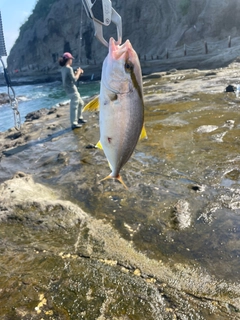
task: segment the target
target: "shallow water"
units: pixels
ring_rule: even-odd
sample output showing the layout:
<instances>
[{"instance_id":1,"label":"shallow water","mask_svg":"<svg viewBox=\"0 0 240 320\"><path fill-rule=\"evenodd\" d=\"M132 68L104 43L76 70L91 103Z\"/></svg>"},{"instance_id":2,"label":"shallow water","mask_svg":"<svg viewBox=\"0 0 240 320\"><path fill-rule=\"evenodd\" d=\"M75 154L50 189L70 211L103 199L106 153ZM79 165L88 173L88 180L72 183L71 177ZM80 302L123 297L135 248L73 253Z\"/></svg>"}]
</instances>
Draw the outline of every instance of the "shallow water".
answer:
<instances>
[{"instance_id":1,"label":"shallow water","mask_svg":"<svg viewBox=\"0 0 240 320\"><path fill-rule=\"evenodd\" d=\"M121 172L124 180L129 187L129 191L125 191L119 184L112 181L104 182L102 188L92 186L90 193L79 186L76 190L71 190L71 195L85 205L84 209L99 218L110 220L126 239L133 241L137 248L152 258L175 262L188 262L205 267L217 277L235 281L239 280L240 250L240 189L239 185L240 175L239 136L240 132L239 115L239 105L234 96L223 93L213 94L197 94L187 101L178 101L171 103L154 104L147 102L145 118L148 140L139 143L135 153ZM101 152L93 150L85 160L97 166L92 168L92 177L98 175L99 179L107 175L109 171L107 164ZM184 222L180 224L181 214L174 213L175 204L181 200L187 205ZM83 175L87 174L83 164L80 169Z\"/></svg>"},{"instance_id":2,"label":"shallow water","mask_svg":"<svg viewBox=\"0 0 240 320\"><path fill-rule=\"evenodd\" d=\"M51 109L50 108L64 102L70 101L63 89L61 82L54 82L52 83L48 83L32 85L15 86L14 89L16 96L18 100L18 109L20 113L21 120L22 124L25 120L25 116L29 113L43 108ZM13 112L9 103L4 105L0 105L0 132L3 132L10 128L14 127L14 121ZM99 82L91 81L93 82L79 82L78 87L80 93L83 99L85 99L99 92ZM0 93L7 93L7 87L0 87Z\"/></svg>"}]
</instances>

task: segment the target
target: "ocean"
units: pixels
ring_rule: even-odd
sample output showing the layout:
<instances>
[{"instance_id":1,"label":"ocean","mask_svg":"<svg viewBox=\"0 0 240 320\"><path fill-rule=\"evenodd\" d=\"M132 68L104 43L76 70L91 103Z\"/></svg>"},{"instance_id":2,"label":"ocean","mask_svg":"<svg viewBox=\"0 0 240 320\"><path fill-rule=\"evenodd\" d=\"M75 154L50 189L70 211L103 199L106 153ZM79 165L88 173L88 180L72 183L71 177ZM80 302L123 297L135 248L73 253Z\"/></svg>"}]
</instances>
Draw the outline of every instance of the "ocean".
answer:
<instances>
[{"instance_id":1,"label":"ocean","mask_svg":"<svg viewBox=\"0 0 240 320\"><path fill-rule=\"evenodd\" d=\"M56 106L60 103L64 103L70 100L63 89L61 81L55 81L57 82L39 84L18 86L14 86L13 88L18 99L18 108L20 113L21 119L22 124L25 120L25 116L30 112L38 110L42 108L49 108ZM4 132L10 128L14 127L14 118L13 111L10 104L6 104L4 105L0 105L0 132ZM79 82L78 88L82 98L85 99L99 93L100 87L100 81L92 81L90 82ZM7 93L7 87L2 86L4 87L0 87L0 93Z\"/></svg>"}]
</instances>

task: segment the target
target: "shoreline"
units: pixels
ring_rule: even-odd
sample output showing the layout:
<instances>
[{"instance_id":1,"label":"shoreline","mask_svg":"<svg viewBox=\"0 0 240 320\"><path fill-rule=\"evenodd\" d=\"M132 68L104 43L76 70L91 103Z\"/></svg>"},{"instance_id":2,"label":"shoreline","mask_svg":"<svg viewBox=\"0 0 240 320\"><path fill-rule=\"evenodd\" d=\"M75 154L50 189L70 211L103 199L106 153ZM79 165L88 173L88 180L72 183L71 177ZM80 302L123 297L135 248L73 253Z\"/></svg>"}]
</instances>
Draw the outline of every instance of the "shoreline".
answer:
<instances>
[{"instance_id":1,"label":"shoreline","mask_svg":"<svg viewBox=\"0 0 240 320\"><path fill-rule=\"evenodd\" d=\"M228 49L223 52L204 54L192 56L186 56L175 58L152 60L140 60L141 67L143 76L158 72L166 72L172 69L183 70L193 69L206 70L226 67L234 61L238 61L240 56L238 47L234 47ZM48 83L57 81L61 81L61 76L60 69L54 66L54 69L46 71L25 71L10 75L12 86L16 86L32 84ZM85 73L80 78L82 82L96 81L101 81L101 74L102 62L101 64L87 65L83 65L81 66ZM0 76L0 86L6 86L6 84L3 73ZM77 66L73 66L75 69Z\"/></svg>"}]
</instances>

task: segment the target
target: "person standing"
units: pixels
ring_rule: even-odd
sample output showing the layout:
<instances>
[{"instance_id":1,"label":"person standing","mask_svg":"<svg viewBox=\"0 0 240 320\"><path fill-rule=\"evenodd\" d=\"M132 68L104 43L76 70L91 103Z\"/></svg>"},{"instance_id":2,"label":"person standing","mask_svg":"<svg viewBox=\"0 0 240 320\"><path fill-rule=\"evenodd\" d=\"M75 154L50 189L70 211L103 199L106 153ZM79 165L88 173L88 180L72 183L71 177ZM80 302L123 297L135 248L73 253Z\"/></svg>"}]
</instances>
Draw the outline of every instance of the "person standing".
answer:
<instances>
[{"instance_id":1,"label":"person standing","mask_svg":"<svg viewBox=\"0 0 240 320\"><path fill-rule=\"evenodd\" d=\"M82 128L82 124L86 123L86 120L83 119L82 114L82 109L84 105L84 102L80 95L80 94L77 88L76 83L79 78L84 71L80 68L77 69L75 73L74 72L72 66L73 61L74 57L69 52L65 52L59 59L59 65L62 67L61 70L63 86L66 92L70 99L70 119L72 127L72 129L78 128Z\"/></svg>"}]
</instances>

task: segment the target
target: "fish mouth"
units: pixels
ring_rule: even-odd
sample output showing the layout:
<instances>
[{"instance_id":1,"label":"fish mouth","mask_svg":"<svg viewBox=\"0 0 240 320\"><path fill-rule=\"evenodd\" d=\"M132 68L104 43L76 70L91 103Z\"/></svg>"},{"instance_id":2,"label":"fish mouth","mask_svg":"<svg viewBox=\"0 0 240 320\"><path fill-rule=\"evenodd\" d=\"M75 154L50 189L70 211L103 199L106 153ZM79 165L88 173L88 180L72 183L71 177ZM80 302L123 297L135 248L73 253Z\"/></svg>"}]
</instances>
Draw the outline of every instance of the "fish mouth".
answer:
<instances>
[{"instance_id":1,"label":"fish mouth","mask_svg":"<svg viewBox=\"0 0 240 320\"><path fill-rule=\"evenodd\" d=\"M121 45L116 44L116 41L111 37L109 41L109 53L112 58L112 59L117 60L125 59L124 60L130 59L133 57L133 53L134 51L132 46L129 40L125 40L127 41L123 44Z\"/></svg>"},{"instance_id":2,"label":"fish mouth","mask_svg":"<svg viewBox=\"0 0 240 320\"><path fill-rule=\"evenodd\" d=\"M140 68L138 57L129 40L126 40L122 45L118 45L114 39L115 38L110 38L109 43L109 52L104 62L103 71L104 69L103 75L101 80L101 84L105 86L110 92L114 92L116 94L127 94L133 90L133 86L138 87L138 83L141 83L141 71L138 71Z\"/></svg>"}]
</instances>

